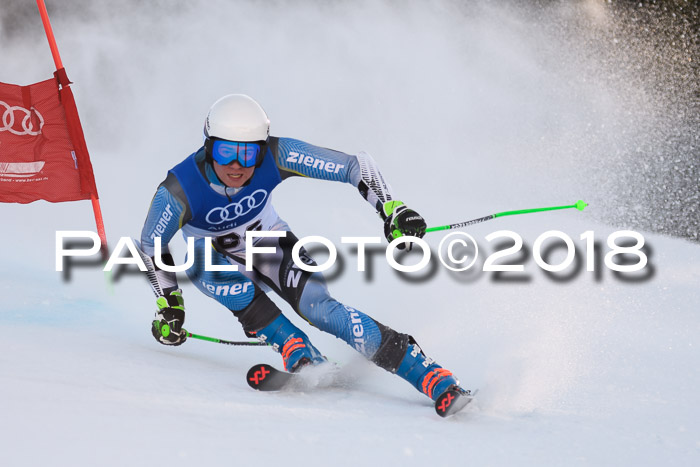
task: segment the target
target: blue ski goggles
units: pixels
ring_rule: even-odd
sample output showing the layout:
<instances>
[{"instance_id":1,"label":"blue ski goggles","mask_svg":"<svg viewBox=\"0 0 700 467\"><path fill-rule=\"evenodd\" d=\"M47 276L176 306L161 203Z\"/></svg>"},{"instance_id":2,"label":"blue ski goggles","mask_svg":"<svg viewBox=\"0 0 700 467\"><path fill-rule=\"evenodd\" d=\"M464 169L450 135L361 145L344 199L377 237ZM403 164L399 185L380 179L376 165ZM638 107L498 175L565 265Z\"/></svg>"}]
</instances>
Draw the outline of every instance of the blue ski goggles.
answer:
<instances>
[{"instance_id":1,"label":"blue ski goggles","mask_svg":"<svg viewBox=\"0 0 700 467\"><path fill-rule=\"evenodd\" d=\"M235 142L223 140L214 140L212 146L211 152L213 160L222 165L228 165L237 160L242 167L247 168L255 166L261 156L261 144L253 142Z\"/></svg>"}]
</instances>

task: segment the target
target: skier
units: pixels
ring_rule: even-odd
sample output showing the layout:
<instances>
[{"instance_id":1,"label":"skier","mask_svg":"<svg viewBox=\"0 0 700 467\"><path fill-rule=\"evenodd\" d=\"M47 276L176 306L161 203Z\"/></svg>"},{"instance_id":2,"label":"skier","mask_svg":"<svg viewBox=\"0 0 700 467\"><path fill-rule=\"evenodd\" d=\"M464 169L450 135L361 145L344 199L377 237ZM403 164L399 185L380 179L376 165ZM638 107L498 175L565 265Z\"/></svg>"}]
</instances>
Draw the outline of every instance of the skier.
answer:
<instances>
[{"instance_id":1,"label":"skier","mask_svg":"<svg viewBox=\"0 0 700 467\"><path fill-rule=\"evenodd\" d=\"M371 156L363 152L352 155L311 145L294 139L269 136L269 119L262 107L246 94L226 95L213 104L205 119L205 145L170 170L153 198L141 236L141 248L146 255L154 257L154 238L161 237L163 263L175 264L166 246L178 230L182 229L184 237L195 237L194 265L187 270L187 275L199 290L228 308L239 321L246 333L271 345L282 357L285 370L295 372L304 366L322 363L326 359L312 344L306 334L288 320L265 293L272 288L303 318L312 325L343 340L377 365L398 375L434 401L448 389L462 391L454 375L425 355L412 336L397 332L355 309L330 297L322 274L303 271L293 263L291 251L297 240L287 224L276 213L270 201L271 191L286 178L298 176L352 183L384 220L384 234L388 241L405 235L422 237L427 226L423 218L394 197ZM181 345L187 338L182 328L185 318L184 301L174 273L156 268L156 276L164 294L157 299L157 313L152 325L152 334L162 345ZM257 238L255 247L275 247L276 253L258 256L252 272L245 272L245 233L252 230L284 232L284 237ZM213 265L239 264L239 271L205 271L205 237L213 237L214 251L210 251ZM302 248L300 256L307 265L316 264Z\"/></svg>"}]
</instances>

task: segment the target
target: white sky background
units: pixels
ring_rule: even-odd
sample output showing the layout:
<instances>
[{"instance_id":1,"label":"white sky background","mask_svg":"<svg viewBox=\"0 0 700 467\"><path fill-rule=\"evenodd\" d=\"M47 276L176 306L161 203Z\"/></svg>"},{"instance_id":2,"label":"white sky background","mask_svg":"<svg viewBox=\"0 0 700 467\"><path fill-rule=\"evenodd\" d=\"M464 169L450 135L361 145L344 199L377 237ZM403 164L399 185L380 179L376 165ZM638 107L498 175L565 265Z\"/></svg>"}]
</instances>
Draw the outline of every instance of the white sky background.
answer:
<instances>
[{"instance_id":1,"label":"white sky background","mask_svg":"<svg viewBox=\"0 0 700 467\"><path fill-rule=\"evenodd\" d=\"M688 89L676 74L644 73L650 54L663 63L669 52L646 49L610 6L593 0L533 6L478 2L284 2L96 2L48 3L58 43L76 95L103 202L110 236L132 235L145 213L145 207L128 205L119 192L126 183L137 200L149 197L167 169L199 146L203 117L211 103L225 93L246 92L260 101L271 117L273 133L352 153L365 149L374 155L399 196L435 223L449 223L497 211L540 205L564 204L583 198L597 207L594 218L618 225L628 224L635 215L661 226L680 211L678 206L658 206L649 187L649 159L665 152L669 136L687 125L672 103ZM0 49L4 62L1 80L26 83L48 78L53 69L40 22L31 5L19 9L14 1L7 12L22 11L21 27L5 28ZM661 164L669 169L687 166L694 153L680 153L679 159ZM455 196L469 201L456 212L447 200ZM327 216L333 206L330 202L322 207ZM659 181L658 191L669 189Z\"/></svg>"}]
</instances>

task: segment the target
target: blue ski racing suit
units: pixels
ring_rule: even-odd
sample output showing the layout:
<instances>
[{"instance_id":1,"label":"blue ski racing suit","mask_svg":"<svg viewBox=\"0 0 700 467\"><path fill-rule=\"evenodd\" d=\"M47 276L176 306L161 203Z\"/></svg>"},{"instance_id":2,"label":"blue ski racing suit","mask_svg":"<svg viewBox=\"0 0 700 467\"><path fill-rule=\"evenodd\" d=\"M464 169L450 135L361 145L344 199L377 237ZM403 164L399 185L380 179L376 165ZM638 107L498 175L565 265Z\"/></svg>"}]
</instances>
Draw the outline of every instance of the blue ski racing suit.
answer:
<instances>
[{"instance_id":1,"label":"blue ski racing suit","mask_svg":"<svg viewBox=\"0 0 700 467\"><path fill-rule=\"evenodd\" d=\"M310 324L341 339L379 366L404 378L420 391L434 399L451 386L459 384L453 375L425 356L411 336L397 332L358 310L336 300L329 294L323 275L302 270L293 263L291 251L297 239L275 211L270 198L275 187L289 177L305 177L349 183L380 213L384 204L393 200L392 192L370 155L363 153L352 155L312 145L295 139L270 137L264 149L264 158L249 181L240 188L229 187L219 179L203 147L172 168L158 188L152 201L141 235L141 247L145 256L154 257L154 238L160 237L164 262L174 264L167 246L178 230L195 240L194 265L187 270L188 277L200 291L229 309L241 324L245 332L266 342L282 354L285 370L295 371L304 365L318 363L325 360L303 332L289 321L267 295L267 291L274 291ZM245 233L251 230L286 232L284 237L256 238L255 247L275 247L275 253L259 255L251 272L245 271ZM156 268L155 276L165 296L180 293L175 274ZM238 271L205 271L205 237L212 237L211 265L239 265ZM316 265L303 248L299 255L306 264Z\"/></svg>"}]
</instances>

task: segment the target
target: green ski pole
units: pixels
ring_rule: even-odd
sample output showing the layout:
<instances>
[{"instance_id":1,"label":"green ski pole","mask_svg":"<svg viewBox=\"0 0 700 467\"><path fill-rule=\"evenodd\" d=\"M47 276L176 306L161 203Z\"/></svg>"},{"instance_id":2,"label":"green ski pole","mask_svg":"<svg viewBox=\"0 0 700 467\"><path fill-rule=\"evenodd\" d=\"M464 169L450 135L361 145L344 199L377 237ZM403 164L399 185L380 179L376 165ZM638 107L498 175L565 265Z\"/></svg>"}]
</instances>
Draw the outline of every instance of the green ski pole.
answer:
<instances>
[{"instance_id":1,"label":"green ski pole","mask_svg":"<svg viewBox=\"0 0 700 467\"><path fill-rule=\"evenodd\" d=\"M264 346L268 344L258 341L230 341L211 337L195 334L188 331L184 330L188 338L193 338L201 340L229 345L236 346Z\"/></svg>"},{"instance_id":2,"label":"green ski pole","mask_svg":"<svg viewBox=\"0 0 700 467\"><path fill-rule=\"evenodd\" d=\"M426 233L437 231L454 229L468 226L487 221L499 217L547 211L575 208L582 212L588 204L581 200L578 200L575 204L571 205L550 207L539 208L509 211L494 214L459 223L440 226L427 228Z\"/></svg>"}]
</instances>

